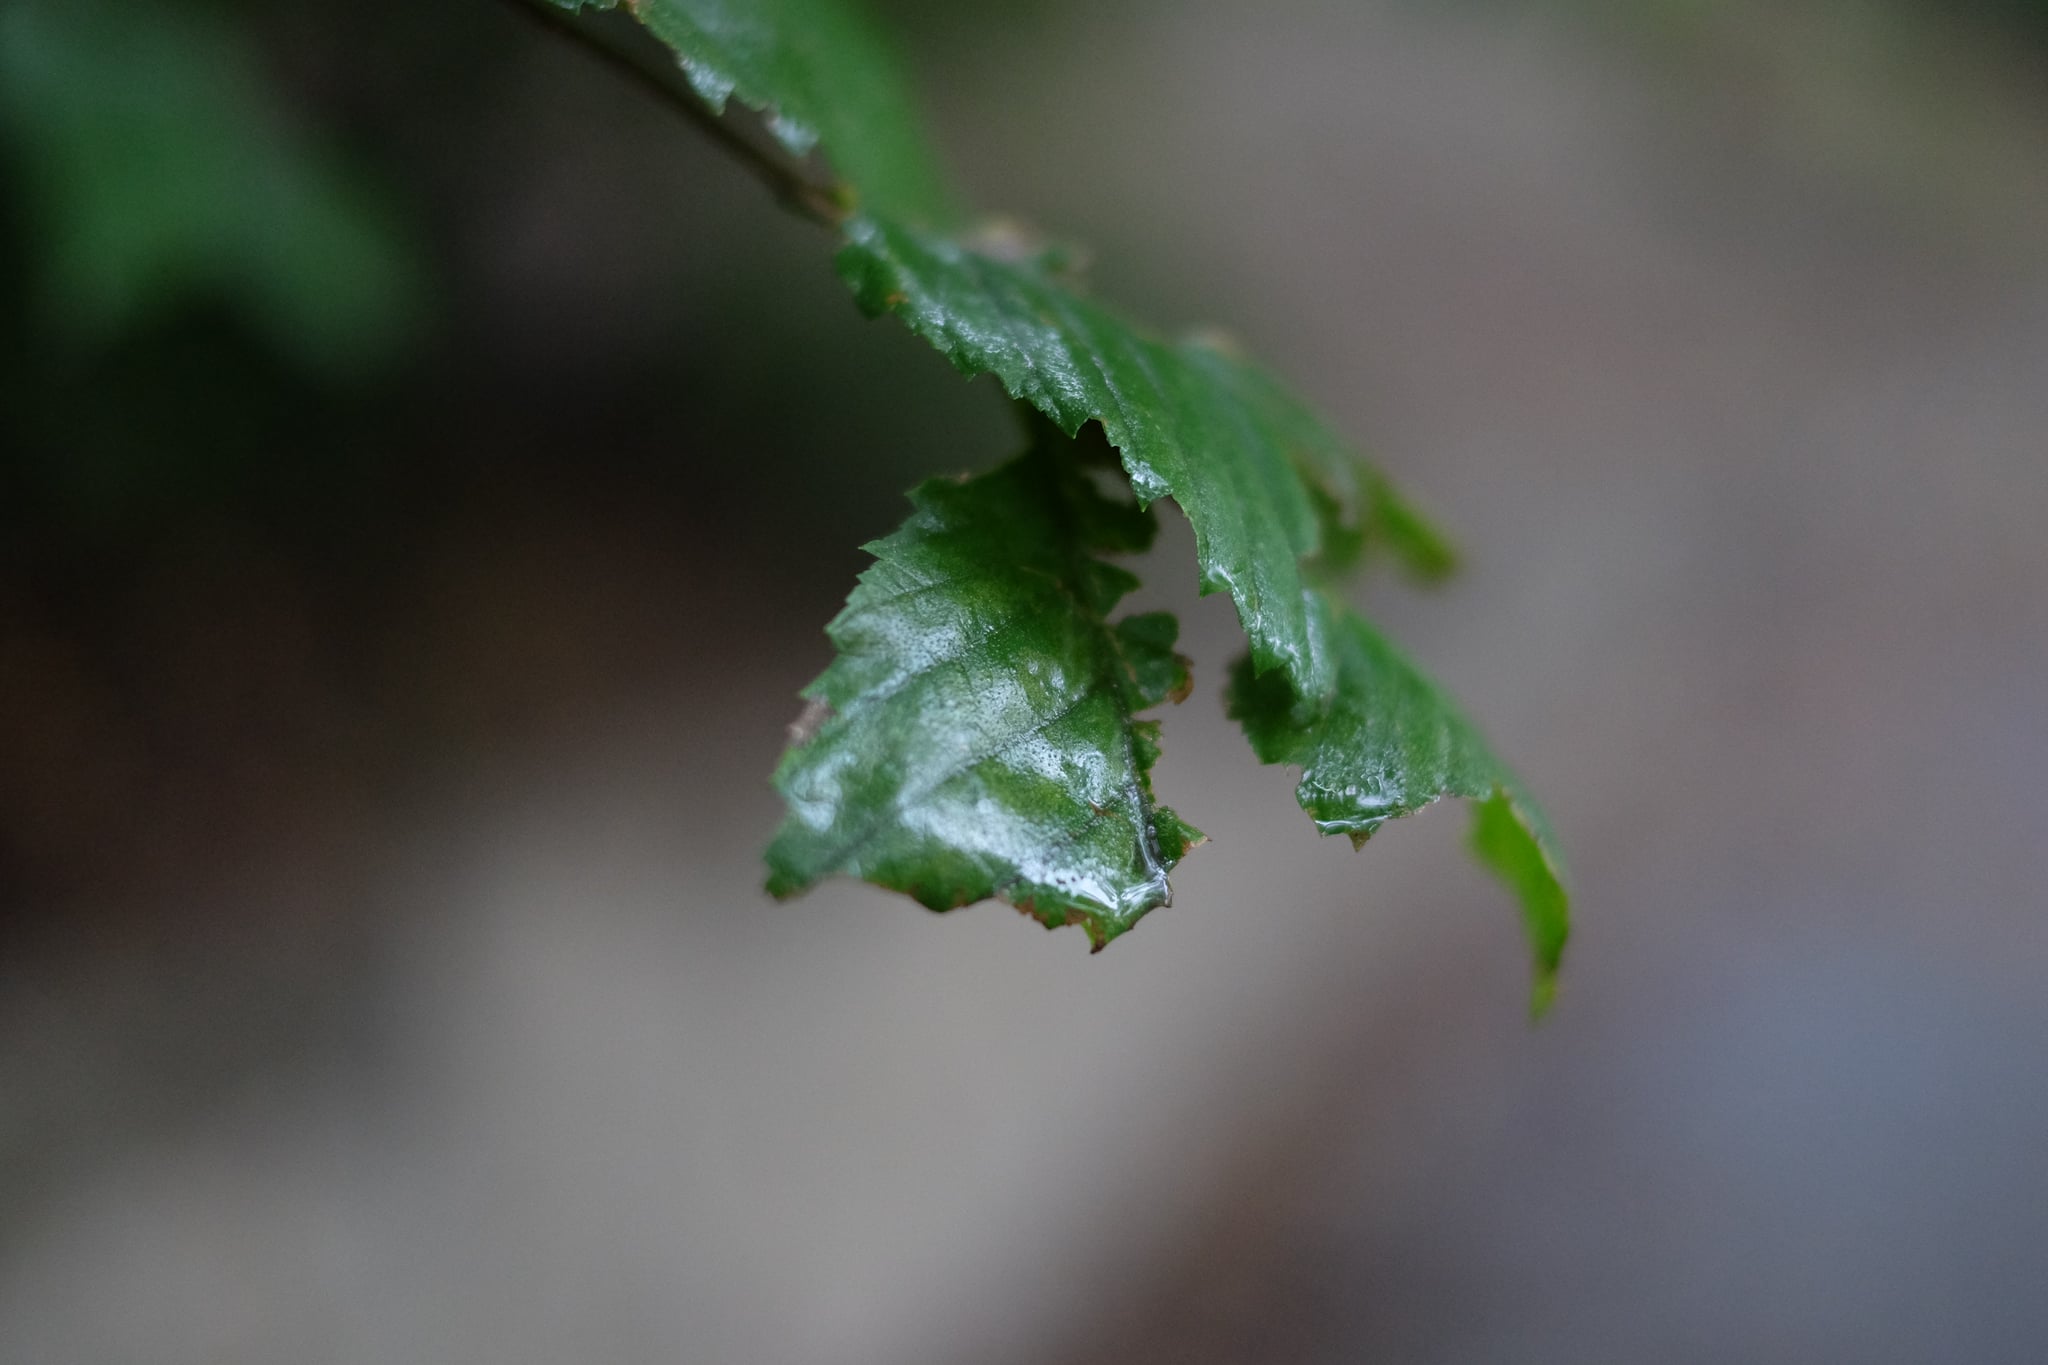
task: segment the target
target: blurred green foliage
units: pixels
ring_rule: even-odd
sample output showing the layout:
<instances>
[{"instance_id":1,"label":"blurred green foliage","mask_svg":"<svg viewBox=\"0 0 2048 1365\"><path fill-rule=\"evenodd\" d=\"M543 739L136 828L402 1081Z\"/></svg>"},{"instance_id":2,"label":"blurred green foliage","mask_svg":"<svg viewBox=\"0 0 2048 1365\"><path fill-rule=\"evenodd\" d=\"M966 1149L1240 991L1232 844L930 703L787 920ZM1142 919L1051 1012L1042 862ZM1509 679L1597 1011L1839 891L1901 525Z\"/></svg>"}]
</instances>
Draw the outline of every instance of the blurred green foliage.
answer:
<instances>
[{"instance_id":1,"label":"blurred green foliage","mask_svg":"<svg viewBox=\"0 0 2048 1365\"><path fill-rule=\"evenodd\" d=\"M390 354L420 314L420 273L390 207L367 181L317 138L294 128L243 27L202 9L136 0L16 0L0 12L0 137L16 165L33 262L30 305L52 339L92 348L200 299L227 302L294 361L323 372L354 372Z\"/></svg>"}]
</instances>

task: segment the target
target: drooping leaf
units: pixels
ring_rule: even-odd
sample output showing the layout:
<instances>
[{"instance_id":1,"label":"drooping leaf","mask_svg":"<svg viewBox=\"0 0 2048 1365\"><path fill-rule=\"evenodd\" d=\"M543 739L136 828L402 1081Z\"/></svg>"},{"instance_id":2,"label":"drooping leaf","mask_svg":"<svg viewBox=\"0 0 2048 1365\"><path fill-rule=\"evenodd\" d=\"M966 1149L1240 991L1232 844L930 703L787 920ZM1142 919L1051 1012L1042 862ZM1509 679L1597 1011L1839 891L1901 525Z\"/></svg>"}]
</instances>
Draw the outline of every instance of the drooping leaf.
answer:
<instances>
[{"instance_id":1,"label":"drooping leaf","mask_svg":"<svg viewBox=\"0 0 2048 1365\"><path fill-rule=\"evenodd\" d=\"M1169 898L1167 872L1200 836L1152 798L1149 773L1157 754L1157 723L1133 720L1134 713L1187 691L1186 663L1172 653L1174 618L1159 612L1109 624L1107 614L1137 581L1097 554L1143 550L1155 532L1151 512L1103 497L1076 463L1074 443L1045 428L1031 450L999 469L964 482L934 479L911 493L915 514L896 533L867 547L877 558L828 630L840 656L806 691L810 715L775 775L790 812L768 853L771 892L787 897L836 872L858 876L942 910L995 896L1054 926L1079 922L1098 949Z\"/></svg>"},{"instance_id":2,"label":"drooping leaf","mask_svg":"<svg viewBox=\"0 0 2048 1365\"><path fill-rule=\"evenodd\" d=\"M801 158L820 146L838 176L863 207L934 227L946 227L954 218L951 192L915 113L914 102L889 43L851 0L552 0L565 10L625 8L680 57L690 84L717 113L733 98L766 116L768 130L785 149Z\"/></svg>"},{"instance_id":3,"label":"drooping leaf","mask_svg":"<svg viewBox=\"0 0 2048 1365\"><path fill-rule=\"evenodd\" d=\"M1021 251L994 254L862 215L847 222L839 269L868 313L893 312L967 374L994 373L1013 396L1028 402L1070 433L1095 420L1119 452L1141 502L1172 495L1195 531L1201 590L1231 592L1259 671L1283 668L1297 693L1314 704L1328 698L1337 683L1334 663L1317 637L1318 620L1301 560L1321 551L1326 534L1379 535L1425 573L1441 568L1443 541L1416 531L1421 525L1320 421L1265 373L1211 340L1159 341L1077 293L1059 273L1057 257Z\"/></svg>"},{"instance_id":4,"label":"drooping leaf","mask_svg":"<svg viewBox=\"0 0 2048 1365\"><path fill-rule=\"evenodd\" d=\"M1473 849L1518 897L1535 959L1534 1008L1540 1012L1549 1003L1568 930L1568 903L1554 837L1539 808L1454 702L1362 618L1333 608L1329 636L1337 661L1338 689L1327 711L1304 721L1298 698L1280 673L1257 674L1246 659L1235 667L1226 703L1262 761L1300 766L1297 799L1323 834L1347 833L1359 844L1384 823L1451 796L1476 800Z\"/></svg>"}]
</instances>

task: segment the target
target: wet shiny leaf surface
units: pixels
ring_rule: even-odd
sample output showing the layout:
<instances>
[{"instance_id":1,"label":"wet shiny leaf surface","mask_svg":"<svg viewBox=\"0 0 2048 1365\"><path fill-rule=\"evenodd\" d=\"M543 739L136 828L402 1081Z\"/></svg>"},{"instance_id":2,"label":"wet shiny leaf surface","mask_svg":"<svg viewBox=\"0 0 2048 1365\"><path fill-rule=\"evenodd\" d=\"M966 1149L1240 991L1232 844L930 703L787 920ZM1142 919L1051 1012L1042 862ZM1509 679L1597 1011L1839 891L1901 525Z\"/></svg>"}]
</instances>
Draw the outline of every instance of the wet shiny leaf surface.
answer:
<instances>
[{"instance_id":1,"label":"wet shiny leaf surface","mask_svg":"<svg viewBox=\"0 0 2048 1365\"><path fill-rule=\"evenodd\" d=\"M863 216L848 222L839 266L866 312L895 314L968 374L994 373L1011 395L1029 403L1070 433L1095 420L1116 447L1141 501L1173 496L1195 529L1201 590L1231 592L1259 671L1280 667L1303 696L1324 700L1337 685L1334 664L1319 640L1301 560L1330 548L1333 559L1350 559L1361 540L1375 534L1425 575L1447 566L1448 550L1327 427L1271 377L1214 339L1158 340L1077 293L1061 275L1056 253L986 251Z\"/></svg>"},{"instance_id":2,"label":"wet shiny leaf surface","mask_svg":"<svg viewBox=\"0 0 2048 1365\"><path fill-rule=\"evenodd\" d=\"M1384 822L1451 795L1478 801L1473 849L1519 896L1536 955L1536 1007L1547 1004L1568 924L1554 841L1533 803L1451 701L1361 620L1331 606L1325 587L1379 550L1424 581L1445 575L1455 562L1449 542L1286 388L1216 335L1162 340L1084 296L1066 255L999 221L964 236L938 232L955 221L884 46L842 0L629 0L625 7L680 56L696 90L717 109L731 96L763 111L783 147L799 156L821 146L846 188L839 271L868 315L893 314L968 375L989 374L1051 423L1024 458L968 483L930 482L913 493L917 515L872 550L878 558L829 630L841 656L806 693L810 703L775 779L791 811L769 854L771 890L786 896L841 871L906 892L935 910L997 896L1053 925L1081 922L1098 948L1167 899L1166 873L1197 836L1151 798L1156 727L1132 714L1187 689L1170 616L1136 617L1111 628L1105 616L1136 580L1091 556L1149 545L1153 501L1173 497L1195 531L1200 590L1230 592L1251 648L1235 672L1230 701L1261 760L1302 766L1298 798L1324 832L1364 837ZM1077 471L1071 439L1093 422L1119 453L1138 505L1109 503Z\"/></svg>"},{"instance_id":3,"label":"wet shiny leaf surface","mask_svg":"<svg viewBox=\"0 0 2048 1365\"><path fill-rule=\"evenodd\" d=\"M1200 836L1152 799L1149 774L1158 752L1156 723L1133 720L1134 713L1187 691L1187 666L1170 649L1178 630L1171 616L1153 612L1110 625L1106 615L1137 581L1095 555L1145 549L1155 530L1151 512L1102 497L1076 463L1073 443L1045 428L1033 449L1000 469L964 482L935 478L912 492L915 514L896 533L867 547L877 557L828 631L840 656L806 691L808 719L775 775L790 812L768 855L771 892L786 897L838 872L860 877L942 910L993 897L1008 901L1051 927L1079 922L1098 949L1169 899L1167 872Z\"/></svg>"}]
</instances>

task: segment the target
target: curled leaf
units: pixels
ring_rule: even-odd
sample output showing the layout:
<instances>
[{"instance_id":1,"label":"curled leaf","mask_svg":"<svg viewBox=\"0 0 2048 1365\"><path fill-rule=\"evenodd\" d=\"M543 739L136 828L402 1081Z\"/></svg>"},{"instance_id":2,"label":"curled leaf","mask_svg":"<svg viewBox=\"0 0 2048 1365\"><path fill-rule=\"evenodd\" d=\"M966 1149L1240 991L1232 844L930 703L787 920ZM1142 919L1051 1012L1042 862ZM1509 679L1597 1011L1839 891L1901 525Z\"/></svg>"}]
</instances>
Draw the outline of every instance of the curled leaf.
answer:
<instances>
[{"instance_id":1,"label":"curled leaf","mask_svg":"<svg viewBox=\"0 0 2048 1365\"><path fill-rule=\"evenodd\" d=\"M1534 971L1532 1006L1538 1012L1548 1006L1569 928L1569 908L1554 837L1540 809L1449 696L1356 614L1325 607L1332 617L1329 635L1338 663L1338 689L1326 710L1306 715L1283 676L1258 676L1245 660L1235 668L1226 703L1262 761L1300 766L1297 800L1323 834L1348 834L1358 845L1385 823L1450 796L1476 800L1472 843L1477 856L1517 895L1532 948Z\"/></svg>"}]
</instances>

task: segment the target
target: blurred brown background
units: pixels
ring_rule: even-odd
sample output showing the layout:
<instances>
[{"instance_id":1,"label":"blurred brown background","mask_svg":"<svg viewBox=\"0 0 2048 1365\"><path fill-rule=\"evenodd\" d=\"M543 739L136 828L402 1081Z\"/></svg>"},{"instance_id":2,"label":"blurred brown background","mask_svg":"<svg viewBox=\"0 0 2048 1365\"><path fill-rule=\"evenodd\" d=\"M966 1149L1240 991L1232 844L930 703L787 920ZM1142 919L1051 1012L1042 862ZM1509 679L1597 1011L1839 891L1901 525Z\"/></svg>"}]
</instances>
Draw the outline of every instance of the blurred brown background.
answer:
<instances>
[{"instance_id":1,"label":"blurred brown background","mask_svg":"<svg viewBox=\"0 0 2048 1365\"><path fill-rule=\"evenodd\" d=\"M850 307L822 234L786 217L672 115L502 6L21 4L0 25L0 1360L190 1362L2037 1361L2048 1357L2048 932L2040 787L2048 751L2048 26L2038 5L1292 1L888 8L949 159L977 200L1094 245L1097 291L1164 325L1226 324L1360 438L1468 548L1465 573L1435 594L1368 584L1366 606L1462 696L1547 801L1572 857L1579 925L1555 1014L1531 1031L1511 906L1461 854L1462 818L1432 811L1354 853L1323 841L1219 713L1236 627L1226 602L1197 600L1179 521L1147 565L1144 603L1182 611L1199 687L1168 719L1160 792L1214 839L1176 876L1177 903L1100 958L993 905L944 916L844 883L778 908L757 889L778 805L766 781L833 612L916 477L995 463L1012 438L1000 395Z\"/></svg>"}]
</instances>

